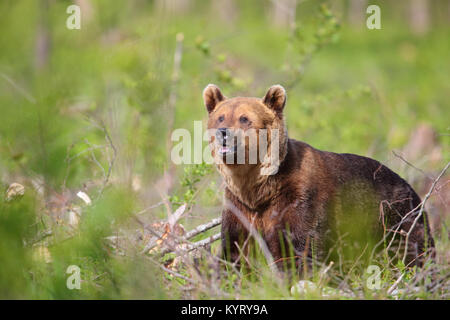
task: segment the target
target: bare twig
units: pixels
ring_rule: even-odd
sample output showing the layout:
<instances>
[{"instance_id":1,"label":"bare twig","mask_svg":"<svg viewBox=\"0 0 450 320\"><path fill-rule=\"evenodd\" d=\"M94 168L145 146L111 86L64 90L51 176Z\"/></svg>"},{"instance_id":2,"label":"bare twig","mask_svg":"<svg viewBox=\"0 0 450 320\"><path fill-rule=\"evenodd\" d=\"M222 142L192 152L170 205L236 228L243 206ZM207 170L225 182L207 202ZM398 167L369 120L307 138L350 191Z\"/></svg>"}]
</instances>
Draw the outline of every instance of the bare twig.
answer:
<instances>
[{"instance_id":1,"label":"bare twig","mask_svg":"<svg viewBox=\"0 0 450 320\"><path fill-rule=\"evenodd\" d=\"M437 183L447 170L450 166L450 162L447 163L447 164L438 176L433 182L431 187L429 191L426 195L423 201L422 201L420 210L406 236L405 243L405 249L402 261L404 264L405 262L408 250L408 244L410 235L412 232L418 221L422 215L427 201L433 192ZM425 232L426 234L426 229Z\"/></svg>"},{"instance_id":2,"label":"bare twig","mask_svg":"<svg viewBox=\"0 0 450 320\"><path fill-rule=\"evenodd\" d=\"M117 156L117 150L113 142L105 125L102 121L101 123L101 127L105 135L105 139L107 140L110 146L113 151L113 156L111 160L109 161L108 170L101 189L100 190L100 195L102 194L104 189L108 183L111 175L112 169L113 166Z\"/></svg>"},{"instance_id":3,"label":"bare twig","mask_svg":"<svg viewBox=\"0 0 450 320\"><path fill-rule=\"evenodd\" d=\"M380 245L384 243L388 236L393 232L393 236L385 250L387 251L392 245L395 240L395 236L399 233L401 234L405 232L403 230L399 231L401 227L406 220L407 219L416 212L417 209L422 206L423 202L421 202L421 203L404 215L398 223L392 226L379 242L375 245L373 249L372 248L371 259L372 259L374 255L376 250ZM397 201L390 203L386 201L389 206ZM402 201L404 200L400 200L398 201Z\"/></svg>"},{"instance_id":4,"label":"bare twig","mask_svg":"<svg viewBox=\"0 0 450 320\"><path fill-rule=\"evenodd\" d=\"M324 268L320 273L320 276L318 282L321 286L323 281L323 280L325 276L326 276L328 272L332 267L334 264L334 262L332 261L330 261L329 265Z\"/></svg>"},{"instance_id":5,"label":"bare twig","mask_svg":"<svg viewBox=\"0 0 450 320\"><path fill-rule=\"evenodd\" d=\"M135 214L137 215L141 215L145 213L150 210L154 209L164 204L164 203L165 202L161 201L155 204L145 208L137 213Z\"/></svg>"},{"instance_id":6,"label":"bare twig","mask_svg":"<svg viewBox=\"0 0 450 320\"><path fill-rule=\"evenodd\" d=\"M408 165L420 172L429 179L431 180L435 179L434 178L426 173L426 172L419 168L415 166L406 160L403 156L398 154L394 151L391 152L397 157L403 161Z\"/></svg>"},{"instance_id":7,"label":"bare twig","mask_svg":"<svg viewBox=\"0 0 450 320\"><path fill-rule=\"evenodd\" d=\"M187 242L189 251L205 245L213 242L220 238L217 234L213 236L213 239L208 238L195 243L190 243L188 240L192 238L213 228L221 223L221 218L216 218L209 222L198 226L185 234L183 237L177 237L172 234L168 235L179 243L183 243ZM140 224L143 225L159 239L162 239L163 235L160 234L142 222L137 218ZM157 246L156 240L148 243L144 248L143 252L147 252ZM173 247L167 249L162 252L164 254L175 250L177 248ZM204 245L201 244L204 243Z\"/></svg>"},{"instance_id":8,"label":"bare twig","mask_svg":"<svg viewBox=\"0 0 450 320\"><path fill-rule=\"evenodd\" d=\"M400 282L403 278L405 274L403 272L400 276L394 283L387 291L387 294L389 295L393 294L392 293L397 287Z\"/></svg>"},{"instance_id":9,"label":"bare twig","mask_svg":"<svg viewBox=\"0 0 450 320\"><path fill-rule=\"evenodd\" d=\"M151 233L156 237L156 240L149 242L144 248L141 253L145 253L152 249L152 248L156 246L156 241L164 239L164 234L162 234L155 230L147 224L142 221L135 215L133 215L133 217L144 229L149 231ZM169 243L167 243L171 248L175 249L175 246L174 246ZM174 235L170 233L168 236L175 238L175 235Z\"/></svg>"},{"instance_id":10,"label":"bare twig","mask_svg":"<svg viewBox=\"0 0 450 320\"><path fill-rule=\"evenodd\" d=\"M37 102L35 98L24 89L17 84L17 83L4 73L0 73L1 76L24 97L31 103L34 104Z\"/></svg>"},{"instance_id":11,"label":"bare twig","mask_svg":"<svg viewBox=\"0 0 450 320\"><path fill-rule=\"evenodd\" d=\"M108 160L108 169L106 170L100 163L95 156L94 150L98 148L98 146L91 145L85 138L85 143L90 147L87 151L91 151L91 155L93 162L102 169L103 175L103 182L101 187L99 191L98 198L100 198L110 179L113 167L118 154L117 149L114 144L104 122L100 120L100 125L92 119L88 118L87 119L92 125L101 130L102 130L105 136L105 139L113 152L112 158Z\"/></svg>"}]
</instances>

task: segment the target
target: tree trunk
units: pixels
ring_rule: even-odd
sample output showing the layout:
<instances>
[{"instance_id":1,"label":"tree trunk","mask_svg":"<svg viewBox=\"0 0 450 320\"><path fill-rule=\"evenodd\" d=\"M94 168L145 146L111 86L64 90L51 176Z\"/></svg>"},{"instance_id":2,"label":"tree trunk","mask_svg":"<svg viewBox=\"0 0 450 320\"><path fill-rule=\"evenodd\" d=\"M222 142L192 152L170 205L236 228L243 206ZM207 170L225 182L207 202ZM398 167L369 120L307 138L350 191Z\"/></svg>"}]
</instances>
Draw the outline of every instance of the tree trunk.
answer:
<instances>
[{"instance_id":1,"label":"tree trunk","mask_svg":"<svg viewBox=\"0 0 450 320\"><path fill-rule=\"evenodd\" d=\"M294 25L296 16L296 12L297 0L272 0L272 8L271 17L274 25L281 27L290 27Z\"/></svg>"},{"instance_id":2,"label":"tree trunk","mask_svg":"<svg viewBox=\"0 0 450 320\"><path fill-rule=\"evenodd\" d=\"M89 22L92 18L94 13L94 8L93 8L91 0L75 0L75 4L79 6L80 7L81 15L82 26L84 22L85 23Z\"/></svg>"},{"instance_id":3,"label":"tree trunk","mask_svg":"<svg viewBox=\"0 0 450 320\"><path fill-rule=\"evenodd\" d=\"M428 0L411 0L409 8L410 8L409 17L410 27L412 32L419 35L424 34L429 30L430 24L430 15L429 4Z\"/></svg>"},{"instance_id":4,"label":"tree trunk","mask_svg":"<svg viewBox=\"0 0 450 320\"><path fill-rule=\"evenodd\" d=\"M182 14L186 13L190 8L191 4L191 0L156 0L156 6L157 10L161 10L169 12L169 13Z\"/></svg>"},{"instance_id":5,"label":"tree trunk","mask_svg":"<svg viewBox=\"0 0 450 320\"><path fill-rule=\"evenodd\" d=\"M41 0L40 3L39 18L38 22L36 38L35 43L35 69L39 71L43 69L47 66L49 57L50 49L50 37L48 15L49 7L48 0Z\"/></svg>"},{"instance_id":6,"label":"tree trunk","mask_svg":"<svg viewBox=\"0 0 450 320\"><path fill-rule=\"evenodd\" d=\"M236 4L234 0L213 0L212 3L212 8L211 8L214 17L218 17L224 22L228 24L232 23L236 20L237 16L237 11Z\"/></svg>"},{"instance_id":7,"label":"tree trunk","mask_svg":"<svg viewBox=\"0 0 450 320\"><path fill-rule=\"evenodd\" d=\"M348 12L348 20L351 25L355 27L361 28L365 25L365 21L367 17L366 12L367 6L368 8L367 0L351 0L349 1Z\"/></svg>"}]
</instances>

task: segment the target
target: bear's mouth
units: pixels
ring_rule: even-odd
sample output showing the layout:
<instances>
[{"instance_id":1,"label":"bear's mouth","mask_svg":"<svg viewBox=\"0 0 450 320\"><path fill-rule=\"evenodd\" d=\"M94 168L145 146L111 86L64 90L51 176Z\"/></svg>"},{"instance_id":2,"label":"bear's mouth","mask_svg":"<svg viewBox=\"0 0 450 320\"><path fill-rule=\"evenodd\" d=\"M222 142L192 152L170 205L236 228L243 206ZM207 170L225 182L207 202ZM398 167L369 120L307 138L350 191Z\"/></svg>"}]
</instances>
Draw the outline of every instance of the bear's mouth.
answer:
<instances>
[{"instance_id":1,"label":"bear's mouth","mask_svg":"<svg viewBox=\"0 0 450 320\"><path fill-rule=\"evenodd\" d=\"M218 153L222 155L233 154L237 152L237 146L235 145L233 146L219 146L218 149Z\"/></svg>"}]
</instances>

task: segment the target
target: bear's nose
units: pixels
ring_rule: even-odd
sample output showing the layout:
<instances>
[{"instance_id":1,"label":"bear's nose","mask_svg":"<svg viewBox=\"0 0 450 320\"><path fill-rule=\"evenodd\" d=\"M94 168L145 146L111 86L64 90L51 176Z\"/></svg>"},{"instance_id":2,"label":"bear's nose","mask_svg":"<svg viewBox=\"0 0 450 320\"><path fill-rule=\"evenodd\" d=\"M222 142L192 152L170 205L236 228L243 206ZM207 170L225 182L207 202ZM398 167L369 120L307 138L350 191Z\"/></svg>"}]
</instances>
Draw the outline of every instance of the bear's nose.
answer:
<instances>
[{"instance_id":1,"label":"bear's nose","mask_svg":"<svg viewBox=\"0 0 450 320\"><path fill-rule=\"evenodd\" d=\"M218 128L216 132L216 137L220 143L221 142L222 144L226 144L226 142L230 137L230 131L226 128Z\"/></svg>"}]
</instances>

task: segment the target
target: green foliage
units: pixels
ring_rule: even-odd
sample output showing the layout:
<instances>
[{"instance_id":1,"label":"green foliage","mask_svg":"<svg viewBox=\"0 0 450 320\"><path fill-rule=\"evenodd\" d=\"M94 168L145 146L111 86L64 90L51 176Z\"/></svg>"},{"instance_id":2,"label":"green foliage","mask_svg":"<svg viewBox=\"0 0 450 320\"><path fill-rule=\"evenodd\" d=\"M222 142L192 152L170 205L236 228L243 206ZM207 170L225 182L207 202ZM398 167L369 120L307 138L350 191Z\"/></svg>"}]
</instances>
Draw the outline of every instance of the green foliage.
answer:
<instances>
[{"instance_id":1,"label":"green foliage","mask_svg":"<svg viewBox=\"0 0 450 320\"><path fill-rule=\"evenodd\" d=\"M188 203L192 201L196 191L197 191L196 184L200 181L202 177L212 172L212 165L202 164L198 165L194 165L185 167L184 172L184 176L181 181L181 186L186 187L187 191L183 194L183 201Z\"/></svg>"},{"instance_id":2,"label":"green foliage","mask_svg":"<svg viewBox=\"0 0 450 320\"><path fill-rule=\"evenodd\" d=\"M168 162L167 138L174 128L191 128L192 121L207 118L200 94L207 83L217 83L227 96L242 95L262 96L271 84L280 83L288 89L286 116L290 136L331 151L366 154L385 162L391 149L405 146L411 131L420 123L431 124L442 147L442 159L449 159L449 65L448 24L436 26L425 36L414 36L404 24L388 12L381 31L357 30L343 23L329 5L311 1L301 2L295 24L286 29L274 27L260 1L235 1L239 13L233 21L224 21L200 1L194 1L191 9L183 14L160 12L153 1L91 1L91 16L83 15L82 30L68 30L65 26L67 1L50 1L48 9L43 10L42 1L25 0L0 2L0 179L4 191L13 181L25 185L25 196L8 202L0 200L0 298L20 299L235 298L275 299L320 298L437 298L444 290L431 293L423 289L433 269L442 278L448 277L448 264L426 265L424 278L420 280L423 272L390 262L385 256L352 267L353 261L336 261L326 272L327 265L315 265L308 278L318 285L318 291L302 293L291 292L288 280L280 282L270 273L265 256L258 250L252 255L250 271L242 272L227 264L225 276L217 270L218 243L176 266L177 255L141 254L148 236L143 228L168 214L162 204L136 217L135 213L160 200L154 186L170 166ZM190 165L175 172L169 199L174 208L185 202L192 211L182 222L186 228L219 216L221 203L221 185L210 164ZM372 262L383 269L381 291L369 291L365 284L365 269ZM178 80L172 77L176 33L185 34ZM75 264L81 268L81 290L68 290L66 268ZM421 288L421 293L402 292L395 297L386 293L401 274L405 277L398 287L403 290L413 283ZM448 252L448 230L443 227L437 245L439 252ZM80 191L87 192L93 204L86 204L75 195ZM48 46L39 52L37 42L48 34ZM217 232L217 228L196 237L193 241L205 239ZM163 265L195 283L161 269ZM296 262L291 259L283 262L287 269ZM171 111L168 100L171 95L176 97ZM131 238L124 246L116 241ZM79 223L67 223L75 217Z\"/></svg>"},{"instance_id":3,"label":"green foliage","mask_svg":"<svg viewBox=\"0 0 450 320\"><path fill-rule=\"evenodd\" d=\"M306 25L300 24L296 24L291 32L291 36L292 38L290 43L293 48L294 53L285 67L286 70L293 70L293 78L289 84L288 82L288 87L292 87L303 75L305 69L313 56L321 49L329 43L336 43L339 38L339 33L340 25L335 15L334 15L326 4L321 4L318 9L318 13L313 21Z\"/></svg>"}]
</instances>

